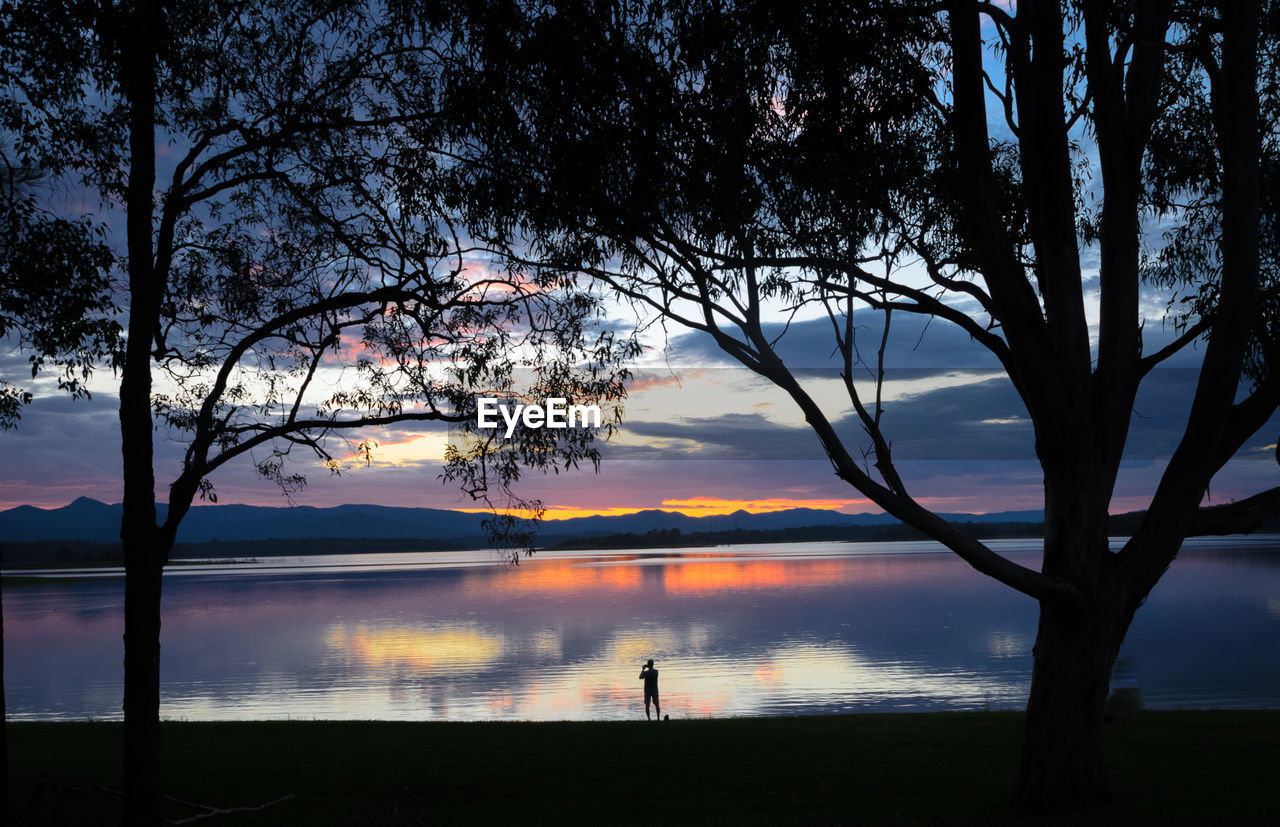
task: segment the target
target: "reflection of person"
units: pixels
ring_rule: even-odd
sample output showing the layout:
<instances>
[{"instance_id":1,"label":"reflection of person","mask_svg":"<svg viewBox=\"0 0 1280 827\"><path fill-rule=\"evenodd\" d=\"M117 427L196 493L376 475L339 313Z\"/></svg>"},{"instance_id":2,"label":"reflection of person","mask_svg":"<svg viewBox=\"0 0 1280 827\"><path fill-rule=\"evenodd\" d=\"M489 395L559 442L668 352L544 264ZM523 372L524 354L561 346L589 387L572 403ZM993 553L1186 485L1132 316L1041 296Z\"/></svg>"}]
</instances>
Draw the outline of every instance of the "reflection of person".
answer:
<instances>
[{"instance_id":1,"label":"reflection of person","mask_svg":"<svg viewBox=\"0 0 1280 827\"><path fill-rule=\"evenodd\" d=\"M651 720L650 715L650 702L652 701L658 720L661 720L661 716L658 683L658 671L654 666L654 659L649 659L639 674L639 678L644 681L644 701L646 718Z\"/></svg>"}]
</instances>

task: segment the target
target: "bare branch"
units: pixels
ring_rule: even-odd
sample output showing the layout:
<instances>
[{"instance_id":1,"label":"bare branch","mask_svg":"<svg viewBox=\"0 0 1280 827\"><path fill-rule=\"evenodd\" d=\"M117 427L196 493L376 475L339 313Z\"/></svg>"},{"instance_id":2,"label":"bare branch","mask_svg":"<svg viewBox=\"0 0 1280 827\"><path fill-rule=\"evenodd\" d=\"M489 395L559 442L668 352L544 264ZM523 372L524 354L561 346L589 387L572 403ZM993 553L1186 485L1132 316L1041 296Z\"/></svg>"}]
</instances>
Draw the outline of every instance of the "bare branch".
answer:
<instances>
[{"instance_id":1,"label":"bare branch","mask_svg":"<svg viewBox=\"0 0 1280 827\"><path fill-rule=\"evenodd\" d=\"M1173 356L1191 343L1198 339L1212 327L1212 321L1209 317L1199 319L1195 324L1189 326L1173 341L1154 353L1144 357L1139 362L1139 377L1144 376L1157 366Z\"/></svg>"}]
</instances>

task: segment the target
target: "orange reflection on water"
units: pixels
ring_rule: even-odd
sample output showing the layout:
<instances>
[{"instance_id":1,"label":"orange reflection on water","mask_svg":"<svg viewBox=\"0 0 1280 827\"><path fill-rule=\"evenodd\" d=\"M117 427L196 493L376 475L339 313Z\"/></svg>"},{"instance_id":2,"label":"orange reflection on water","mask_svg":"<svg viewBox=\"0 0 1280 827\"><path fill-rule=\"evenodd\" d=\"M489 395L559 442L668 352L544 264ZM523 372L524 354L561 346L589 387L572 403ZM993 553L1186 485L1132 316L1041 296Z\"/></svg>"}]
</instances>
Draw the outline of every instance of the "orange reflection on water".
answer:
<instances>
[{"instance_id":1,"label":"orange reflection on water","mask_svg":"<svg viewBox=\"0 0 1280 827\"><path fill-rule=\"evenodd\" d=\"M807 587L839 584L851 578L847 560L810 560L768 561L742 560L737 555L709 553L704 556L669 565L649 567L640 555L616 556L604 565L586 565L576 560L565 561L545 558L499 571L488 570L467 576L461 592L470 596L492 596L509 597L582 593L639 591L646 581L659 584L670 594L694 594L790 587ZM734 557L722 560L717 557Z\"/></svg>"},{"instance_id":2,"label":"orange reflection on water","mask_svg":"<svg viewBox=\"0 0 1280 827\"><path fill-rule=\"evenodd\" d=\"M777 664L772 662L763 662L755 669L754 678L758 683L770 686L774 686L780 683L781 677L781 673Z\"/></svg>"},{"instance_id":3,"label":"orange reflection on water","mask_svg":"<svg viewBox=\"0 0 1280 827\"><path fill-rule=\"evenodd\" d=\"M329 648L368 667L379 669L394 668L431 669L437 671L467 671L497 661L504 652L504 639L475 627L461 626L436 630L410 626L373 626L359 624L349 628L344 622L332 625L325 638Z\"/></svg>"},{"instance_id":4,"label":"orange reflection on water","mask_svg":"<svg viewBox=\"0 0 1280 827\"><path fill-rule=\"evenodd\" d=\"M642 581L642 572L635 566L584 566L576 562L542 559L532 565L512 566L498 572L487 570L466 579L462 591L469 595L493 595L505 597L603 591L623 591L638 590Z\"/></svg>"},{"instance_id":5,"label":"orange reflection on water","mask_svg":"<svg viewBox=\"0 0 1280 827\"><path fill-rule=\"evenodd\" d=\"M725 562L693 562L663 567L663 582L666 592L680 594L735 590L749 590L787 587L829 585L843 582L846 578L846 568L843 561L793 561L787 562L767 561Z\"/></svg>"}]
</instances>

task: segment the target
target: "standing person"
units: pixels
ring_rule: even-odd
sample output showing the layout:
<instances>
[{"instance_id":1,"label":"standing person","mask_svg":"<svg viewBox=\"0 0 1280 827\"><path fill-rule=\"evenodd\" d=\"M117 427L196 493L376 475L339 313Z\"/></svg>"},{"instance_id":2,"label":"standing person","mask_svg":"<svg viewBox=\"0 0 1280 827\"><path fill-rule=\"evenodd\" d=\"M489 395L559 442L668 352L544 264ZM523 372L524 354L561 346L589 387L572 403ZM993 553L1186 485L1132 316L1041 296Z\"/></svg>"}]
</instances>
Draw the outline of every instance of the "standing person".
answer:
<instances>
[{"instance_id":1,"label":"standing person","mask_svg":"<svg viewBox=\"0 0 1280 827\"><path fill-rule=\"evenodd\" d=\"M650 702L652 701L657 716L657 720L661 720L661 716L658 683L658 671L654 666L654 660L650 658L640 671L639 678L644 681L644 700L646 719L650 719Z\"/></svg>"}]
</instances>

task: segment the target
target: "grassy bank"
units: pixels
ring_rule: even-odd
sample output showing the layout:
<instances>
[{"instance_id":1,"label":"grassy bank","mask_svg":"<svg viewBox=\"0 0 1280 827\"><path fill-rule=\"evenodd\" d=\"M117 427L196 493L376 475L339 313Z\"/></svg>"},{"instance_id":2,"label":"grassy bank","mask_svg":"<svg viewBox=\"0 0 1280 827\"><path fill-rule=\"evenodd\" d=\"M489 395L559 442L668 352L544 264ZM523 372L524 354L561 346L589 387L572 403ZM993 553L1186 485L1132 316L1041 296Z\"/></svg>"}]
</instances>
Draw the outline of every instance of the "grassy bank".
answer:
<instances>
[{"instance_id":1,"label":"grassy bank","mask_svg":"<svg viewBox=\"0 0 1280 827\"><path fill-rule=\"evenodd\" d=\"M780 823L960 824L1018 823L1007 813L1018 767L1021 713L936 713L626 723L166 723L164 729L165 789L175 798L225 808L294 797L259 812L219 816L213 824L623 823L648 814L661 823L775 824ZM1280 756L1280 712L1140 712L1108 726L1108 764L1118 803L1087 817L1050 823L1267 823L1280 809L1280 788L1273 783ZM120 727L111 723L9 724L16 822L42 824L109 823L118 819L119 798L102 788L120 789ZM169 818L189 817L200 811L172 803Z\"/></svg>"}]
</instances>

